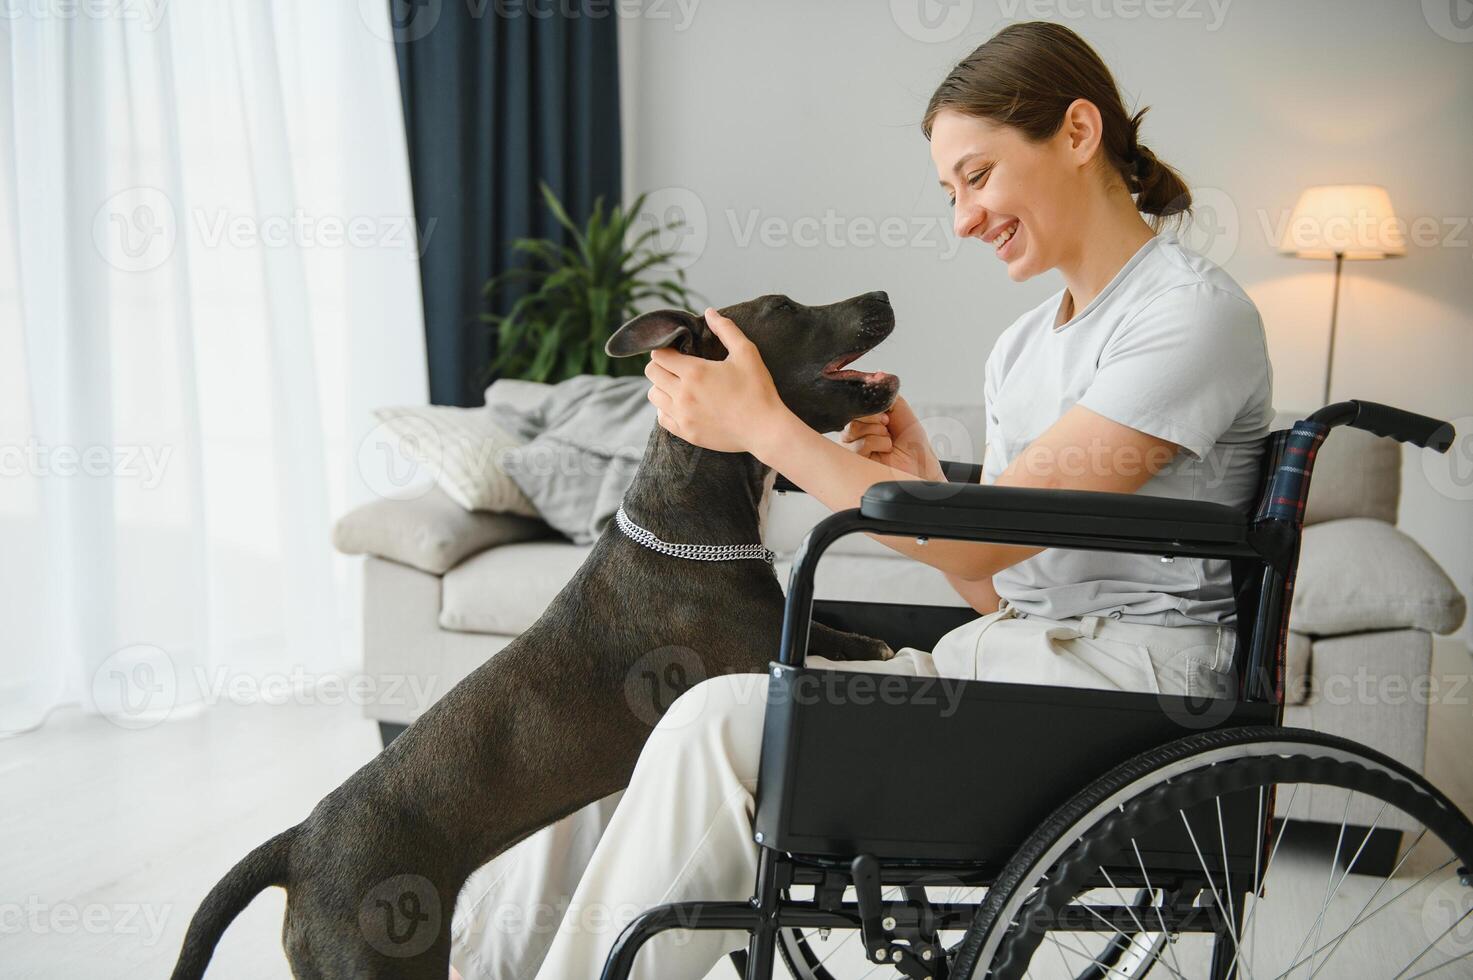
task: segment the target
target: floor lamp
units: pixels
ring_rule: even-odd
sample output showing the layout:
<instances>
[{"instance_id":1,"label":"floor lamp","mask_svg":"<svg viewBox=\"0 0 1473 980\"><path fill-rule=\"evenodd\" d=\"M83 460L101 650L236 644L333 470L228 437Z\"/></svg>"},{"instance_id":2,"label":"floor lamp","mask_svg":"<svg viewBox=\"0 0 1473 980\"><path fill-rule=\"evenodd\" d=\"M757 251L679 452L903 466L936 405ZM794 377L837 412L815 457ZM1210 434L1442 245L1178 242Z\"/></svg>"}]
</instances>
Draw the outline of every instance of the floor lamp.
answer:
<instances>
[{"instance_id":1,"label":"floor lamp","mask_svg":"<svg viewBox=\"0 0 1473 980\"><path fill-rule=\"evenodd\" d=\"M1308 188L1301 194L1279 244L1279 252L1307 259L1333 259L1335 263L1334 286L1324 391L1322 404L1329 404L1342 265L1345 260L1368 260L1405 256L1405 239L1385 188L1377 185L1322 185Z\"/></svg>"}]
</instances>

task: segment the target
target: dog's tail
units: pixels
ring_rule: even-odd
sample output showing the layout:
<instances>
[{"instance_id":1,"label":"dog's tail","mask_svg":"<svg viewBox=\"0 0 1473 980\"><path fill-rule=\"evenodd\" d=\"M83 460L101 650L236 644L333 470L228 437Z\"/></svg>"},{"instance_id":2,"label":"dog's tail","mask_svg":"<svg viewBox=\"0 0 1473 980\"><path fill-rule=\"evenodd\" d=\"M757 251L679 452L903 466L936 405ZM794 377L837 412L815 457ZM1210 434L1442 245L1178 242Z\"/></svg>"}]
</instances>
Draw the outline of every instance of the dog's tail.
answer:
<instances>
[{"instance_id":1,"label":"dog's tail","mask_svg":"<svg viewBox=\"0 0 1473 980\"><path fill-rule=\"evenodd\" d=\"M271 886L286 887L290 847L299 829L294 827L277 835L254 849L234 866L210 891L190 922L180 955L170 980L201 980L216 945L227 927L258 893Z\"/></svg>"}]
</instances>

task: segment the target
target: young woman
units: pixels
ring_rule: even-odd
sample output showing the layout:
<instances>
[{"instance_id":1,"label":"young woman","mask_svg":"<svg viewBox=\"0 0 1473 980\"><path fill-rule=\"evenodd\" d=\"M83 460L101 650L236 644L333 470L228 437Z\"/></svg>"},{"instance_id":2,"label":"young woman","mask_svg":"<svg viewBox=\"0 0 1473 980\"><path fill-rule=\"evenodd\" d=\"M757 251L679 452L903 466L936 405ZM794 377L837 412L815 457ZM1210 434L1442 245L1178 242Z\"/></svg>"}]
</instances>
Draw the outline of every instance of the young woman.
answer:
<instances>
[{"instance_id":1,"label":"young woman","mask_svg":"<svg viewBox=\"0 0 1473 980\"><path fill-rule=\"evenodd\" d=\"M1161 217L1187 212L1191 198L1180 177L1137 140L1142 111L1128 117L1109 70L1083 39L1055 23L1022 23L1005 28L957 65L934 93L923 120L942 192L952 201L956 234L981 241L1019 282L1057 268L1066 287L1006 329L986 362L981 384L987 413L984 483L1140 493L1248 506L1271 413L1272 376L1259 313L1236 281L1158 226ZM468 980L595 978L620 929L649 906L698 899L742 900L752 895L757 857L751 822L765 699L765 675L736 675L705 680L678 699L647 742L627 790L542 831L479 871L462 894L456 918L457 964ZM947 635L932 653L906 648L888 662L833 667L1191 694L1222 683L1235 647L1230 571L1226 562L966 542L879 538L894 549L943 570L962 596L984 616ZM835 510L855 507L868 486L891 479L943 479L920 424L905 399L845 430L848 449L809 429L783 405L757 352L734 323L708 308L705 318L729 352L721 362L656 349L647 370L661 427L708 450L751 453ZM746 946L745 933L669 931L640 952L635 974L643 980L701 980L726 951Z\"/></svg>"}]
</instances>

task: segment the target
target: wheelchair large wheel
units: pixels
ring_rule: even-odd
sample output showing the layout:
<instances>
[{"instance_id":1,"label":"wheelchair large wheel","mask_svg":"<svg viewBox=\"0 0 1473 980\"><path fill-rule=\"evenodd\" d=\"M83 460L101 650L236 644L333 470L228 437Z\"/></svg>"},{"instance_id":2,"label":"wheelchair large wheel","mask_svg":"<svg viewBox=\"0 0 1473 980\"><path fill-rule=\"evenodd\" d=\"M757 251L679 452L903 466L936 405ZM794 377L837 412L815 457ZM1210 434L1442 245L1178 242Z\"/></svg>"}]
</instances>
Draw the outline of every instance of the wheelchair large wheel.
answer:
<instances>
[{"instance_id":1,"label":"wheelchair large wheel","mask_svg":"<svg viewBox=\"0 0 1473 980\"><path fill-rule=\"evenodd\" d=\"M1290 728L1241 728L1196 734L1142 754L1098 780L1063 806L1023 844L989 890L964 941L953 950L951 978L1074 977L1091 968L1104 978L1116 976L1092 954L1104 939L1122 947L1158 941L1151 975L1176 978L1473 977L1473 823L1419 775L1382 755L1348 740ZM1366 875L1358 866L1376 829L1414 827L1389 873ZM1166 888L1168 878L1192 898L1176 903L1158 902L1144 915L1124 898L1124 887ZM1324 835L1305 818L1317 793L1316 822L1322 821L1328 799L1341 820L1337 834ZM1167 837L1189 842L1164 869L1157 863ZM1354 826L1349 814L1374 813L1369 827Z\"/></svg>"}]
</instances>

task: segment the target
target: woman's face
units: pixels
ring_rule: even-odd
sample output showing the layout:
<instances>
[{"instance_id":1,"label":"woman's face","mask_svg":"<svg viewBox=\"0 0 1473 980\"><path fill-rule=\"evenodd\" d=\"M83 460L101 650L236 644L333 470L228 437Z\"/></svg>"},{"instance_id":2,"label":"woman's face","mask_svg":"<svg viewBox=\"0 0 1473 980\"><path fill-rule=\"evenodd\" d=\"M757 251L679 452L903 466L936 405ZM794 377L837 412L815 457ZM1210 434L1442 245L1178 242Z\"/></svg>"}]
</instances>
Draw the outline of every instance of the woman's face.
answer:
<instances>
[{"instance_id":1,"label":"woman's face","mask_svg":"<svg viewBox=\"0 0 1473 980\"><path fill-rule=\"evenodd\" d=\"M952 110L943 110L932 120L931 151L943 192L954 201L954 229L959 238L982 239L1004 263L1012 281L1023 281L1059 265L1075 247L1068 216L1083 213L1084 196L1088 191L1085 168L1079 167L1079 149L1066 124L1048 141L1033 144L1015 128ZM1009 235L999 249L995 245L1001 235Z\"/></svg>"}]
</instances>

